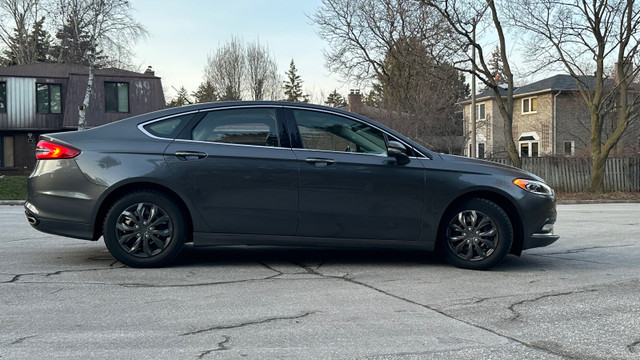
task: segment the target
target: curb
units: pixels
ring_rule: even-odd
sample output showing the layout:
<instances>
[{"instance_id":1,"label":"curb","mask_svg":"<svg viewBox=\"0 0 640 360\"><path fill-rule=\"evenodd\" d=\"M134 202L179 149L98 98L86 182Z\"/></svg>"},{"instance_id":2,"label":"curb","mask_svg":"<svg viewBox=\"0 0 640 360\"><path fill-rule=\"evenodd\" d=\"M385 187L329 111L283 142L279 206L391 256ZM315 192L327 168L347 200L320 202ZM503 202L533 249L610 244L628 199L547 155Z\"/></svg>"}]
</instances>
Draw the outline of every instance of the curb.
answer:
<instances>
[{"instance_id":1,"label":"curb","mask_svg":"<svg viewBox=\"0 0 640 360\"><path fill-rule=\"evenodd\" d=\"M0 205L19 206L20 206L24 205L25 201L23 200L0 200Z\"/></svg>"},{"instance_id":2,"label":"curb","mask_svg":"<svg viewBox=\"0 0 640 360\"><path fill-rule=\"evenodd\" d=\"M585 204L599 204L616 203L621 204L636 203L640 203L640 200L559 200L558 199L557 204L562 205Z\"/></svg>"}]
</instances>

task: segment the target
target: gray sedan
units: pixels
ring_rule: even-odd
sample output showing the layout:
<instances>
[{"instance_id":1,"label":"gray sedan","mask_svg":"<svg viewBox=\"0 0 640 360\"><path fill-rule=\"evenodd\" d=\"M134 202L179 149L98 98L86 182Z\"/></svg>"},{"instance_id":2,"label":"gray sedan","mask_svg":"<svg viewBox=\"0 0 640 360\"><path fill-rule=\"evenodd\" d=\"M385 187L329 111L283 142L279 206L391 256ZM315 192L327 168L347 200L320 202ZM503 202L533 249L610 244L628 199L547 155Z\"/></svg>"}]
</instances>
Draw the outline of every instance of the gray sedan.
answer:
<instances>
[{"instance_id":1,"label":"gray sedan","mask_svg":"<svg viewBox=\"0 0 640 360\"><path fill-rule=\"evenodd\" d=\"M525 249L547 245L559 239L552 231L556 216L554 191L539 177L518 169L489 162L432 152L398 133L365 117L333 108L299 103L275 102L236 102L203 104L169 109L134 117L85 131L42 135L36 149L37 165L28 182L28 193L25 209L29 222L40 231L94 241L102 236L111 254L124 264L137 267L163 266L174 260L187 242L197 246L234 245L383 246L401 246L441 252L455 266L483 270L500 262L508 253L519 254Z\"/></svg>"}]
</instances>

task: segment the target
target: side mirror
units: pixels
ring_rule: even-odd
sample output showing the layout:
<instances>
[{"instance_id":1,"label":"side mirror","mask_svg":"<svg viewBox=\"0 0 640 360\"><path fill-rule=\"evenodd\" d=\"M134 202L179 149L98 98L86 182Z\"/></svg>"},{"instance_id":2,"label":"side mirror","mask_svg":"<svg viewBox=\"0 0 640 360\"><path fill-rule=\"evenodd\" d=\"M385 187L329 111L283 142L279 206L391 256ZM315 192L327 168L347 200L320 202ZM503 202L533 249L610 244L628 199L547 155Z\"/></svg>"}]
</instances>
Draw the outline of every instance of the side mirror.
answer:
<instances>
[{"instance_id":1,"label":"side mirror","mask_svg":"<svg viewBox=\"0 0 640 360\"><path fill-rule=\"evenodd\" d=\"M409 157L407 154L407 150L405 146L401 143L396 141L389 141L387 145L387 155L396 159L398 165L407 165L410 161Z\"/></svg>"}]
</instances>

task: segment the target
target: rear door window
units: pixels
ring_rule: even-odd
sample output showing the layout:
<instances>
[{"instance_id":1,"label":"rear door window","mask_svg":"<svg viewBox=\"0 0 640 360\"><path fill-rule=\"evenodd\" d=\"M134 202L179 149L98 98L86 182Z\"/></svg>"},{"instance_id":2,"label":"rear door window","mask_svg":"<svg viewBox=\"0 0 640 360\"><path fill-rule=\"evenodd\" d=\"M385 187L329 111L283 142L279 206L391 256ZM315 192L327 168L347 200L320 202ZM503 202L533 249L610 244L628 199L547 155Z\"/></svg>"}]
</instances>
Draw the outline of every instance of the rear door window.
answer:
<instances>
[{"instance_id":1,"label":"rear door window","mask_svg":"<svg viewBox=\"0 0 640 360\"><path fill-rule=\"evenodd\" d=\"M242 108L238 109L218 110L208 112L202 119L193 129L191 133L191 140L199 141L245 145L279 147L280 145L275 108Z\"/></svg>"}]
</instances>

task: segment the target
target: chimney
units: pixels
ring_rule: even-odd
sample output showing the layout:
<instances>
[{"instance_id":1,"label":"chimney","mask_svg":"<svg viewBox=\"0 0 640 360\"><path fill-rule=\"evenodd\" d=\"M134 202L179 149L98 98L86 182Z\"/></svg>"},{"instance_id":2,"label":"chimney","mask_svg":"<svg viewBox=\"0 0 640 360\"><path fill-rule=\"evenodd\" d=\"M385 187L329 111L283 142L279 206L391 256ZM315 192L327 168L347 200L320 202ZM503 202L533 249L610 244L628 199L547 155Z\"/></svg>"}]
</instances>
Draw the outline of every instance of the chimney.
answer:
<instances>
[{"instance_id":1,"label":"chimney","mask_svg":"<svg viewBox=\"0 0 640 360\"><path fill-rule=\"evenodd\" d=\"M348 108L350 112L357 113L361 113L362 109L362 96L359 89L351 89L349 94L348 97Z\"/></svg>"},{"instance_id":2,"label":"chimney","mask_svg":"<svg viewBox=\"0 0 640 360\"><path fill-rule=\"evenodd\" d=\"M155 76L155 72L153 71L152 66L148 66L144 73L146 75L151 76Z\"/></svg>"}]
</instances>

